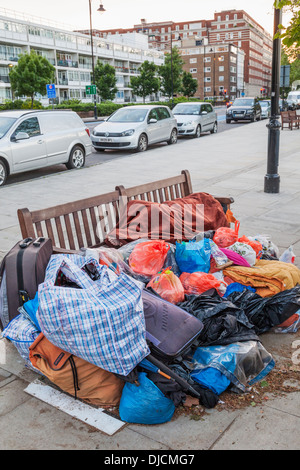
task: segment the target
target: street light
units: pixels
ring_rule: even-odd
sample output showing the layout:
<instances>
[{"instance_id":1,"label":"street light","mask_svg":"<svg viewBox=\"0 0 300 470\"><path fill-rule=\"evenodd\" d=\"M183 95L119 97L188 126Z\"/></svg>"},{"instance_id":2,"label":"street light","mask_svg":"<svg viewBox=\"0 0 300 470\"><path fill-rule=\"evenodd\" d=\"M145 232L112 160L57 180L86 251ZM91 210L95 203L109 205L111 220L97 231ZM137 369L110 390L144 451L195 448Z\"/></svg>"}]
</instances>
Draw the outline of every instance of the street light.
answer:
<instances>
[{"instance_id":1,"label":"street light","mask_svg":"<svg viewBox=\"0 0 300 470\"><path fill-rule=\"evenodd\" d=\"M90 26L91 45L92 63L92 74L93 76L92 83L95 87L96 86L95 79L95 72L94 59L93 42L93 38L92 19L92 15L91 6L92 0L89 0L89 6ZM98 117L97 114L97 109L96 94L94 94L94 117L96 121ZM100 3L100 5L97 11L101 13L106 11L104 8L102 3Z\"/></svg>"},{"instance_id":2,"label":"street light","mask_svg":"<svg viewBox=\"0 0 300 470\"><path fill-rule=\"evenodd\" d=\"M281 49L281 42L280 38L274 38L273 43L272 66L271 98L271 114L268 126L269 131L268 140L268 151L267 174L265 175L264 188L264 192L269 193L279 193L280 177L278 173L279 155L280 130L281 126L279 120L279 106L280 84ZM275 8L274 11L274 37L278 31L278 27L282 22L282 10Z\"/></svg>"}]
</instances>

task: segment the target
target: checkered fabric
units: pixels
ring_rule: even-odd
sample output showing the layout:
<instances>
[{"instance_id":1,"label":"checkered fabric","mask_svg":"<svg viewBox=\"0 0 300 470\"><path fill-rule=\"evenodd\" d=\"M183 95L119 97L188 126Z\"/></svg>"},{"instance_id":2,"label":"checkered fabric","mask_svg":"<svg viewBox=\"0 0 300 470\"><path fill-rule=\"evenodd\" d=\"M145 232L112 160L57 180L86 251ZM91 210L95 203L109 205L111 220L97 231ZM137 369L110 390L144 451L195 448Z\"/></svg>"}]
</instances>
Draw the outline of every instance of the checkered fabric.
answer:
<instances>
[{"instance_id":1,"label":"checkered fabric","mask_svg":"<svg viewBox=\"0 0 300 470\"><path fill-rule=\"evenodd\" d=\"M36 370L32 365L29 359L29 348L38 336L40 332L36 327L26 316L22 307L19 310L19 315L9 322L2 332L2 336L6 338L12 342L17 349L20 355L24 360L27 366L32 369Z\"/></svg>"},{"instance_id":2,"label":"checkered fabric","mask_svg":"<svg viewBox=\"0 0 300 470\"><path fill-rule=\"evenodd\" d=\"M37 319L44 335L56 346L104 369L125 376L129 374L141 360L145 358L150 352L146 342L145 322L141 294L141 288L135 281L125 274L117 276L105 266L99 265L98 261L78 256L53 255L48 265L44 283L40 284L38 292L39 304ZM55 285L57 276L60 271L69 279L74 282L79 288L59 286ZM94 282L82 268L87 264L92 262L101 277Z\"/></svg>"}]
</instances>

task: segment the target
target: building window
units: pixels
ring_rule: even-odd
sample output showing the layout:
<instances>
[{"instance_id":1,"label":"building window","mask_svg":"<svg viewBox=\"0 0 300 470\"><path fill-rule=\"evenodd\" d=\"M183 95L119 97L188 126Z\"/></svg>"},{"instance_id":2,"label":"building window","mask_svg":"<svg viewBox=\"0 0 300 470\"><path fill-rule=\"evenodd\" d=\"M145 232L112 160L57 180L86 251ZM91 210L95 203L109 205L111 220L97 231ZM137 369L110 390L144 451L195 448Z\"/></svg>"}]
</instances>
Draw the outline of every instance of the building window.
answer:
<instances>
[{"instance_id":1,"label":"building window","mask_svg":"<svg viewBox=\"0 0 300 470\"><path fill-rule=\"evenodd\" d=\"M219 66L219 72L224 72L224 66Z\"/></svg>"},{"instance_id":2,"label":"building window","mask_svg":"<svg viewBox=\"0 0 300 470\"><path fill-rule=\"evenodd\" d=\"M206 92L211 92L211 87L205 87L204 90Z\"/></svg>"},{"instance_id":3,"label":"building window","mask_svg":"<svg viewBox=\"0 0 300 470\"><path fill-rule=\"evenodd\" d=\"M211 77L205 77L204 80L204 82L211 82Z\"/></svg>"},{"instance_id":4,"label":"building window","mask_svg":"<svg viewBox=\"0 0 300 470\"><path fill-rule=\"evenodd\" d=\"M224 76L219 76L219 82L224 82Z\"/></svg>"},{"instance_id":5,"label":"building window","mask_svg":"<svg viewBox=\"0 0 300 470\"><path fill-rule=\"evenodd\" d=\"M209 72L207 73L211 72L211 67L205 67L204 70L204 72Z\"/></svg>"},{"instance_id":6,"label":"building window","mask_svg":"<svg viewBox=\"0 0 300 470\"><path fill-rule=\"evenodd\" d=\"M229 21L229 15L226 15L226 21Z\"/></svg>"},{"instance_id":7,"label":"building window","mask_svg":"<svg viewBox=\"0 0 300 470\"><path fill-rule=\"evenodd\" d=\"M192 64L193 63L197 63L197 59L195 58L190 58L190 63Z\"/></svg>"},{"instance_id":8,"label":"building window","mask_svg":"<svg viewBox=\"0 0 300 470\"><path fill-rule=\"evenodd\" d=\"M197 68L191 68L190 71L190 73L197 73Z\"/></svg>"},{"instance_id":9,"label":"building window","mask_svg":"<svg viewBox=\"0 0 300 470\"><path fill-rule=\"evenodd\" d=\"M220 34L217 34L217 41L220 41Z\"/></svg>"},{"instance_id":10,"label":"building window","mask_svg":"<svg viewBox=\"0 0 300 470\"><path fill-rule=\"evenodd\" d=\"M205 57L204 60L204 62L211 62L211 57Z\"/></svg>"}]
</instances>

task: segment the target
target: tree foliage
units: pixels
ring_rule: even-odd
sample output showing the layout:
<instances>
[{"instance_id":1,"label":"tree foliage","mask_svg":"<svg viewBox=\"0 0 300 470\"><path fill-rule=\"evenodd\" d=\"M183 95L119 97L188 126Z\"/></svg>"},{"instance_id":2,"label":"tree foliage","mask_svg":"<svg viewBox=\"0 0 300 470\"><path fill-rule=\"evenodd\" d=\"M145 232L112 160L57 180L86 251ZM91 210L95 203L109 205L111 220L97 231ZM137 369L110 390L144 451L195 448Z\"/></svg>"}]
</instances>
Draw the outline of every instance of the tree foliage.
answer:
<instances>
[{"instance_id":1,"label":"tree foliage","mask_svg":"<svg viewBox=\"0 0 300 470\"><path fill-rule=\"evenodd\" d=\"M98 93L103 101L111 101L114 99L118 89L116 86L117 80L115 70L115 68L109 64L104 64L98 59L97 63L95 67L95 82L97 89Z\"/></svg>"},{"instance_id":2,"label":"tree foliage","mask_svg":"<svg viewBox=\"0 0 300 470\"><path fill-rule=\"evenodd\" d=\"M38 93L44 96L46 93L46 85L54 82L55 72L54 66L45 58L36 54L33 50L29 53L20 54L18 64L12 67L9 73L9 77L12 90L16 96L25 96L31 98L31 106L33 109L34 99L35 95Z\"/></svg>"},{"instance_id":3,"label":"tree foliage","mask_svg":"<svg viewBox=\"0 0 300 470\"><path fill-rule=\"evenodd\" d=\"M156 75L157 70L157 66L153 63L146 60L139 68L139 74L141 75L135 77L131 77L130 84L133 94L142 97L145 103L146 96L150 95L159 91L160 85L160 79Z\"/></svg>"},{"instance_id":4,"label":"tree foliage","mask_svg":"<svg viewBox=\"0 0 300 470\"><path fill-rule=\"evenodd\" d=\"M191 73L189 72L183 71L182 80L182 86L181 90L182 94L186 97L190 97L194 96L197 90L198 86L198 81L194 78L193 78Z\"/></svg>"},{"instance_id":5,"label":"tree foliage","mask_svg":"<svg viewBox=\"0 0 300 470\"><path fill-rule=\"evenodd\" d=\"M282 38L282 43L289 56L294 60L299 56L300 52L300 0L276 0L274 3L274 7L291 13L292 17L290 23L286 28L282 25L279 25L279 30L276 36Z\"/></svg>"},{"instance_id":6,"label":"tree foliage","mask_svg":"<svg viewBox=\"0 0 300 470\"><path fill-rule=\"evenodd\" d=\"M159 67L159 74L161 78L161 90L165 96L170 97L174 94L180 93L182 85L182 81L183 71L182 67L184 62L181 56L177 47L172 48L172 54L168 52L165 56L165 63Z\"/></svg>"}]
</instances>

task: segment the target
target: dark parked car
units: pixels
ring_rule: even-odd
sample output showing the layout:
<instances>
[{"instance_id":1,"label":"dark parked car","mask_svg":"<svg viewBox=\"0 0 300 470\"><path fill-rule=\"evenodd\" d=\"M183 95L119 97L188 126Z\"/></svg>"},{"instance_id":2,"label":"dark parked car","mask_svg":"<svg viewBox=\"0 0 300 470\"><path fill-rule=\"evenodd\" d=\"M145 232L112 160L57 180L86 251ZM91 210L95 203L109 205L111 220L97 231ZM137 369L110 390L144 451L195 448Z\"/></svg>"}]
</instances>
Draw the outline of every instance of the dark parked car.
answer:
<instances>
[{"instance_id":1,"label":"dark parked car","mask_svg":"<svg viewBox=\"0 0 300 470\"><path fill-rule=\"evenodd\" d=\"M231 123L232 120L236 121L243 120L248 120L252 122L256 120L261 120L261 107L258 100L252 97L247 97L243 98L239 98L235 99L231 107L227 109L226 114L226 123Z\"/></svg>"}]
</instances>

